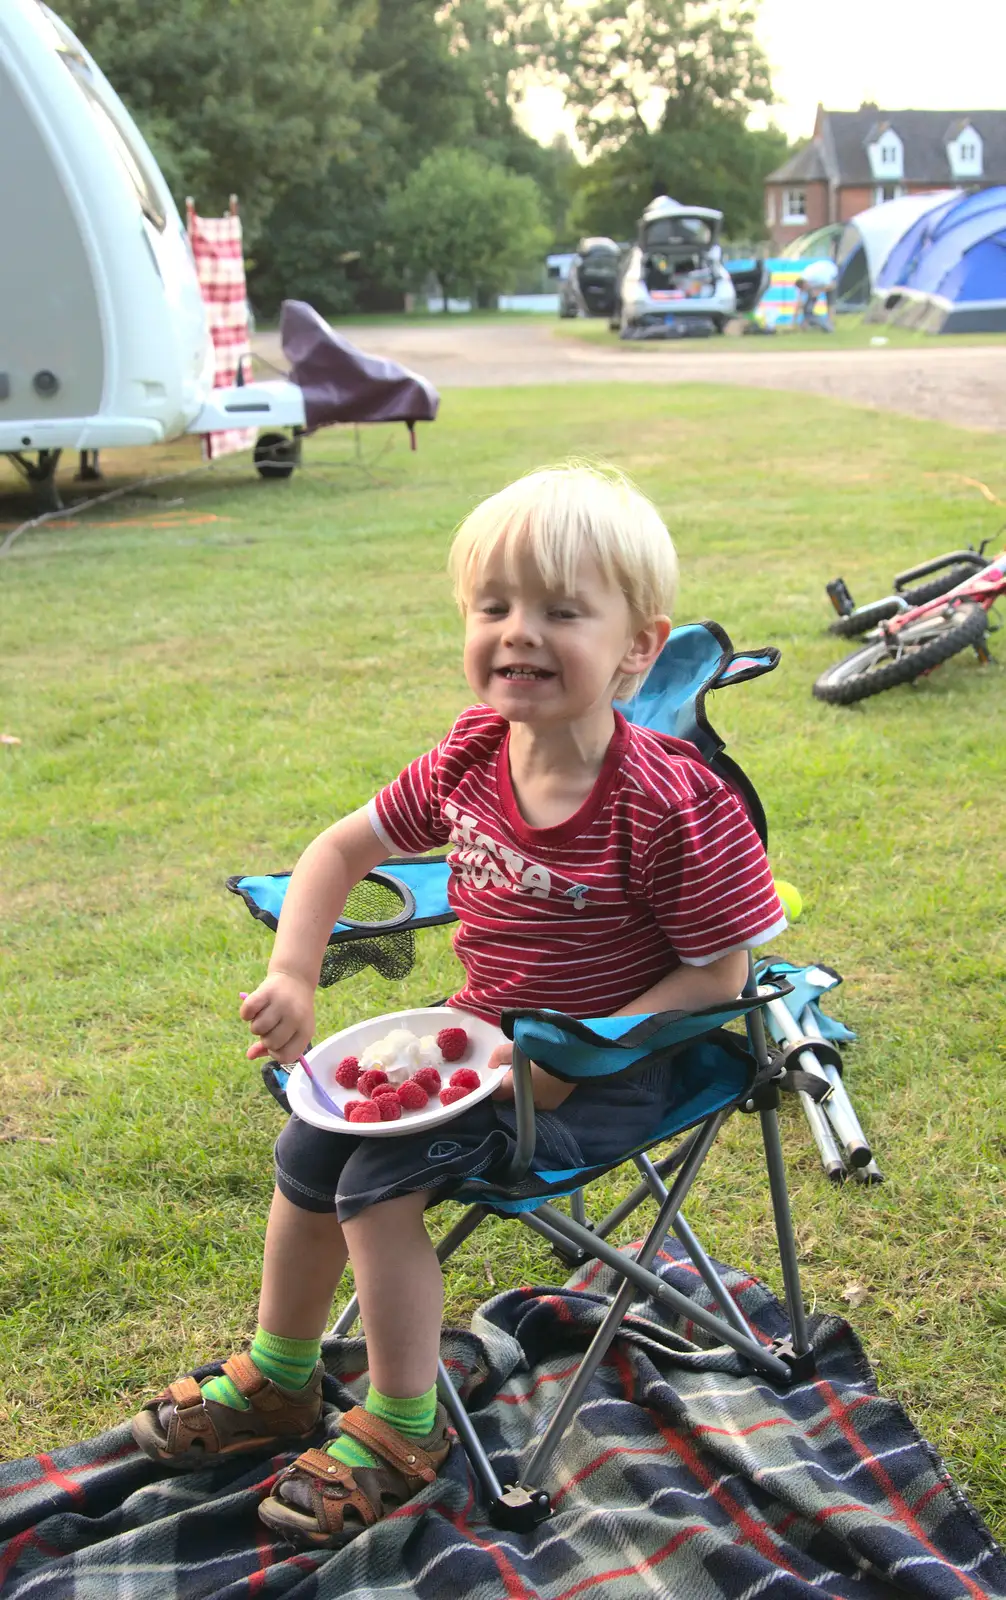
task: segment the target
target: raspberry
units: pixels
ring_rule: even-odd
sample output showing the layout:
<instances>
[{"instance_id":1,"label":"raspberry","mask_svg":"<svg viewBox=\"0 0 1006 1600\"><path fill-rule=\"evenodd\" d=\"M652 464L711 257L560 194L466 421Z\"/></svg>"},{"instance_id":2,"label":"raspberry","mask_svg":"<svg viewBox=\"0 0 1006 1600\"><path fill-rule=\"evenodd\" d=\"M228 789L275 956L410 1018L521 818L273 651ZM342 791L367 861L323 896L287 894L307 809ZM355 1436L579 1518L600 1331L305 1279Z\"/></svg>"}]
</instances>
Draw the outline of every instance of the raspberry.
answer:
<instances>
[{"instance_id":1,"label":"raspberry","mask_svg":"<svg viewBox=\"0 0 1006 1600\"><path fill-rule=\"evenodd\" d=\"M480 1079L478 1073L470 1068L460 1068L451 1075L450 1086L456 1088L462 1088L469 1092L480 1086Z\"/></svg>"},{"instance_id":2,"label":"raspberry","mask_svg":"<svg viewBox=\"0 0 1006 1600\"><path fill-rule=\"evenodd\" d=\"M348 1115L347 1121L354 1123L373 1123L381 1120L381 1113L376 1103L372 1101L356 1102Z\"/></svg>"},{"instance_id":3,"label":"raspberry","mask_svg":"<svg viewBox=\"0 0 1006 1600\"><path fill-rule=\"evenodd\" d=\"M376 1101L382 1098L397 1097L397 1093L396 1086L389 1082L376 1085L372 1093L371 1098Z\"/></svg>"},{"instance_id":4,"label":"raspberry","mask_svg":"<svg viewBox=\"0 0 1006 1600\"><path fill-rule=\"evenodd\" d=\"M396 1093L384 1094L371 1103L378 1107L380 1120L385 1121L391 1121L400 1119L402 1115L402 1105Z\"/></svg>"},{"instance_id":5,"label":"raspberry","mask_svg":"<svg viewBox=\"0 0 1006 1600\"><path fill-rule=\"evenodd\" d=\"M425 1089L413 1078L398 1087L397 1095L403 1110L422 1110L428 1103L429 1097Z\"/></svg>"},{"instance_id":6,"label":"raspberry","mask_svg":"<svg viewBox=\"0 0 1006 1600\"><path fill-rule=\"evenodd\" d=\"M335 1081L345 1089L356 1089L360 1073L359 1060L353 1056L348 1056L340 1061L335 1073Z\"/></svg>"},{"instance_id":7,"label":"raspberry","mask_svg":"<svg viewBox=\"0 0 1006 1600\"><path fill-rule=\"evenodd\" d=\"M461 1060L467 1051L468 1045L468 1036L465 1030L459 1027L451 1027L440 1030L436 1036L436 1042L445 1061L452 1062Z\"/></svg>"},{"instance_id":8,"label":"raspberry","mask_svg":"<svg viewBox=\"0 0 1006 1600\"><path fill-rule=\"evenodd\" d=\"M441 1091L439 1098L442 1105L446 1107L467 1096L471 1092L470 1087L452 1084Z\"/></svg>"},{"instance_id":9,"label":"raspberry","mask_svg":"<svg viewBox=\"0 0 1006 1600\"><path fill-rule=\"evenodd\" d=\"M350 1099L344 1105L343 1109L345 1117L349 1119L352 1112L368 1102L358 1099Z\"/></svg>"},{"instance_id":10,"label":"raspberry","mask_svg":"<svg viewBox=\"0 0 1006 1600\"><path fill-rule=\"evenodd\" d=\"M439 1092L442 1082L440 1073L434 1067L425 1067L418 1070L413 1076L412 1081L420 1085L428 1095L433 1095Z\"/></svg>"},{"instance_id":11,"label":"raspberry","mask_svg":"<svg viewBox=\"0 0 1006 1600\"><path fill-rule=\"evenodd\" d=\"M377 1086L388 1082L387 1074L379 1069L369 1069L360 1074L356 1085L363 1094L369 1097L373 1095L374 1090Z\"/></svg>"}]
</instances>

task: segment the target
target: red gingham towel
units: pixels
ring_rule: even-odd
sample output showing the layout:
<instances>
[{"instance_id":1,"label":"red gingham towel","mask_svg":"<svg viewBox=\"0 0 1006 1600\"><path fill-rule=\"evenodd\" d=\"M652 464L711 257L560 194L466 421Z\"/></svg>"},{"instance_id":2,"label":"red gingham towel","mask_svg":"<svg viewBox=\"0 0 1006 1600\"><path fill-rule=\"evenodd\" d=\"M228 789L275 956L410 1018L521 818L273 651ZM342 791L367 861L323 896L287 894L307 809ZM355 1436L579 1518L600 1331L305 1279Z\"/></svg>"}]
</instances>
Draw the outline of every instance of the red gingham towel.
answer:
<instances>
[{"instance_id":1,"label":"red gingham towel","mask_svg":"<svg viewBox=\"0 0 1006 1600\"><path fill-rule=\"evenodd\" d=\"M229 387L237 381L239 369L246 382L252 378L241 220L236 212L217 218L200 217L190 203L187 208L187 227L215 353L214 387ZM256 440L256 429L230 429L205 435L205 452L208 459L251 448Z\"/></svg>"}]
</instances>

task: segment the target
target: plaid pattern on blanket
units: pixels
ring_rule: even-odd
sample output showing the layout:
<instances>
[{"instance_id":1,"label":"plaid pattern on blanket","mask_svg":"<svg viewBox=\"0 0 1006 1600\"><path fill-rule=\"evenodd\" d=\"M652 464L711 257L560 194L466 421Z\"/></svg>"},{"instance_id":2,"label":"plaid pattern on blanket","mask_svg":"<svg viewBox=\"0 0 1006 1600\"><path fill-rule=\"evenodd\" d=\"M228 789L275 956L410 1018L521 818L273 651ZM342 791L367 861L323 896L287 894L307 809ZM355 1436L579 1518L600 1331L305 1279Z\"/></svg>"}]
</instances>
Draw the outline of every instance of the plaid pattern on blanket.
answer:
<instances>
[{"instance_id":1,"label":"plaid pattern on blanket","mask_svg":"<svg viewBox=\"0 0 1006 1600\"><path fill-rule=\"evenodd\" d=\"M815 1319L819 1377L781 1393L744 1371L732 1351L684 1349L685 1325L670 1325L652 1302L638 1301L587 1394L550 1473L555 1515L528 1536L499 1532L486 1521L462 1450L456 1446L436 1483L341 1552L299 1552L269 1536L254 1510L288 1456L227 1464L198 1474L171 1475L136 1452L125 1425L90 1442L0 1468L0 1589L6 1600L244 1600L257 1595L295 1600L438 1600L457 1592L469 1600L639 1600L642 1595L690 1600L793 1600L823 1597L1004 1600L1006 1558L898 1405L879 1396L864 1354L846 1322L830 1317ZM512 1479L608 1306L614 1279L595 1264L560 1290L537 1289L501 1294L476 1312L470 1332L446 1332L443 1351L500 1478ZM328 1400L342 1408L360 1399L365 1385L362 1342L349 1340L327 1346ZM766 1338L782 1330L781 1308L761 1283L727 1269L729 1289ZM670 1244L658 1267L668 1281L705 1304L708 1292Z\"/></svg>"},{"instance_id":2,"label":"plaid pattern on blanket","mask_svg":"<svg viewBox=\"0 0 1006 1600\"><path fill-rule=\"evenodd\" d=\"M252 375L241 221L237 212L217 218L200 217L190 203L187 208L187 227L215 354L214 388L229 387L237 381L239 371L246 382ZM257 435L257 429L228 429L205 435L205 451L208 460L253 447Z\"/></svg>"}]
</instances>

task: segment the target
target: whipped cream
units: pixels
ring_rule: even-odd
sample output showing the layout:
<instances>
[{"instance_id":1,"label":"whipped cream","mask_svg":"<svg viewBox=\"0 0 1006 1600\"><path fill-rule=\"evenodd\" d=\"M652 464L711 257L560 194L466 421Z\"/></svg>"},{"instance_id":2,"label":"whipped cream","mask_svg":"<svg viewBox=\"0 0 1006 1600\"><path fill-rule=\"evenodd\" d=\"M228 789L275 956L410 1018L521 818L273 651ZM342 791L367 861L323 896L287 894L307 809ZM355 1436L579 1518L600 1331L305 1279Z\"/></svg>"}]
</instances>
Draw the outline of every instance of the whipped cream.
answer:
<instances>
[{"instance_id":1,"label":"whipped cream","mask_svg":"<svg viewBox=\"0 0 1006 1600\"><path fill-rule=\"evenodd\" d=\"M422 1067L431 1066L439 1069L444 1061L434 1035L418 1037L409 1029L396 1028L366 1048L359 1057L361 1070L382 1069L392 1084L402 1084Z\"/></svg>"}]
</instances>

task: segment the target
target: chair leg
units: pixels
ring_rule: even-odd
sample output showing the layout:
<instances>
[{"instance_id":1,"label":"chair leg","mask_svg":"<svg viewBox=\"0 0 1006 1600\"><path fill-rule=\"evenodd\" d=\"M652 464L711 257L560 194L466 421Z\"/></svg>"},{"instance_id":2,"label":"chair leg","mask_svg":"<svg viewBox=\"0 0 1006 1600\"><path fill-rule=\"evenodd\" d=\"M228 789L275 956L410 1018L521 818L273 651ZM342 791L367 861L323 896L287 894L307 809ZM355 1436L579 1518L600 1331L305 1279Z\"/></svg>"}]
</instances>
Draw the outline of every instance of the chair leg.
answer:
<instances>
[{"instance_id":1,"label":"chair leg","mask_svg":"<svg viewBox=\"0 0 1006 1600\"><path fill-rule=\"evenodd\" d=\"M437 1261L443 1264L478 1227L487 1214L487 1208L477 1204L468 1208L457 1222L441 1239L436 1246ZM358 1297L354 1294L329 1332L329 1337L341 1337L347 1334L356 1321L359 1314Z\"/></svg>"},{"instance_id":2,"label":"chair leg","mask_svg":"<svg viewBox=\"0 0 1006 1600\"><path fill-rule=\"evenodd\" d=\"M788 1317L791 1333L791 1352L787 1352L793 1378L800 1380L813 1375L814 1365L806 1319L777 1113L778 1091L774 1103L763 1107L759 1112ZM768 1066L770 1061L762 1011L753 1011L745 1018L748 1037L759 1068ZM753 958L749 962L749 979L745 994L756 989Z\"/></svg>"},{"instance_id":3,"label":"chair leg","mask_svg":"<svg viewBox=\"0 0 1006 1600\"><path fill-rule=\"evenodd\" d=\"M610 1211L593 1230L597 1237L606 1238L646 1200L652 1192L648 1183L643 1182L636 1185L626 1198ZM698 1135L693 1132L667 1156L653 1164L654 1170L661 1179L677 1169L687 1157Z\"/></svg>"},{"instance_id":4,"label":"chair leg","mask_svg":"<svg viewBox=\"0 0 1006 1600\"><path fill-rule=\"evenodd\" d=\"M681 1212L672 1221L673 1229L703 1281L716 1301L725 1319L739 1332L752 1339L757 1336L719 1275L714 1264Z\"/></svg>"},{"instance_id":5,"label":"chair leg","mask_svg":"<svg viewBox=\"0 0 1006 1600\"><path fill-rule=\"evenodd\" d=\"M467 1457L481 1484L487 1500L490 1519L497 1527L518 1532L529 1531L551 1515L550 1498L544 1491L526 1489L519 1485L502 1486L443 1361L438 1362L438 1391L458 1435Z\"/></svg>"},{"instance_id":6,"label":"chair leg","mask_svg":"<svg viewBox=\"0 0 1006 1600\"><path fill-rule=\"evenodd\" d=\"M529 1487L539 1483L566 1429L578 1409L583 1394L601 1363L639 1287L672 1307L740 1351L778 1380L790 1382L790 1371L783 1360L723 1325L722 1321L667 1285L650 1270L673 1217L677 1214L725 1118L723 1113L707 1121L691 1144L687 1159L634 1260L618 1254L612 1247L545 1205L546 1221L582 1242L583 1246L626 1278L598 1329L576 1373L522 1473L522 1482ZM538 1220L535 1213L523 1213L520 1219L532 1228Z\"/></svg>"},{"instance_id":7,"label":"chair leg","mask_svg":"<svg viewBox=\"0 0 1006 1600\"><path fill-rule=\"evenodd\" d=\"M747 1338L756 1339L757 1335L747 1322L702 1245L685 1218L682 1211L672 1218L671 1226L726 1319L735 1329ZM644 1152L633 1159L658 1206L662 1205L669 1194L656 1167Z\"/></svg>"},{"instance_id":8,"label":"chair leg","mask_svg":"<svg viewBox=\"0 0 1006 1600\"><path fill-rule=\"evenodd\" d=\"M801 1378L812 1375L813 1364L801 1285L795 1237L793 1228L777 1114L774 1108L761 1111L760 1116L780 1260L783 1276L786 1303L792 1338L793 1352L800 1366L793 1365L794 1376Z\"/></svg>"}]
</instances>

